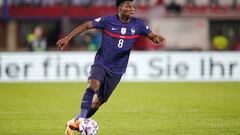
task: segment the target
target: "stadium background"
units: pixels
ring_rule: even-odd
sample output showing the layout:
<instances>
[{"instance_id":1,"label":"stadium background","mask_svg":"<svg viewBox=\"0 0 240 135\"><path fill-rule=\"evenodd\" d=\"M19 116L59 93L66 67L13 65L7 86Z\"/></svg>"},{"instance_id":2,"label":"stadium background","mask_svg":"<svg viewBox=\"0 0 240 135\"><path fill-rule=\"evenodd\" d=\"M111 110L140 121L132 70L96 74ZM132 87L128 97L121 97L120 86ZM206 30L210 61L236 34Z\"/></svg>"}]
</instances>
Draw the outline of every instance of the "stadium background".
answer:
<instances>
[{"instance_id":1,"label":"stadium background","mask_svg":"<svg viewBox=\"0 0 240 135\"><path fill-rule=\"evenodd\" d=\"M166 38L165 47L156 46L144 37L140 38L132 52L130 59L129 67L125 76L108 103L93 117L100 125L99 135L114 134L118 135L127 134L135 135L148 134L164 135L177 134L210 135L217 134L240 135L240 110L239 106L240 100L240 53L240 0L137 0L136 16L142 18L150 26L153 31L162 35ZM114 8L115 0L0 0L0 106L0 134L36 134L40 135L45 134L63 134L65 122L78 114L80 100L85 89L89 68L93 60L94 55L101 41L101 33L97 30L91 30L73 39L68 47L62 51L56 48L55 42L85 21L94 19L101 16L114 14L118 11Z\"/></svg>"}]
</instances>

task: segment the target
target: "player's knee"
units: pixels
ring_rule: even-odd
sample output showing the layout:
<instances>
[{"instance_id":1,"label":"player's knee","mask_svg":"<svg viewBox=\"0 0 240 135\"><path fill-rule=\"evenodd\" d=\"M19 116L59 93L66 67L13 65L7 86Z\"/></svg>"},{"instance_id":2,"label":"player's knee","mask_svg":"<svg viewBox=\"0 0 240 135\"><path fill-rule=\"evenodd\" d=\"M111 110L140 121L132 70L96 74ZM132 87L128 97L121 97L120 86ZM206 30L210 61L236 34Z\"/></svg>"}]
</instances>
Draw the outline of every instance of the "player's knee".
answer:
<instances>
[{"instance_id":1,"label":"player's knee","mask_svg":"<svg viewBox=\"0 0 240 135\"><path fill-rule=\"evenodd\" d=\"M93 100L92 104L92 108L98 109L103 103L101 100L97 99L98 100Z\"/></svg>"},{"instance_id":2,"label":"player's knee","mask_svg":"<svg viewBox=\"0 0 240 135\"><path fill-rule=\"evenodd\" d=\"M100 82L97 80L89 80L88 83L88 88L90 88L94 90L95 91L99 90L100 86Z\"/></svg>"}]
</instances>

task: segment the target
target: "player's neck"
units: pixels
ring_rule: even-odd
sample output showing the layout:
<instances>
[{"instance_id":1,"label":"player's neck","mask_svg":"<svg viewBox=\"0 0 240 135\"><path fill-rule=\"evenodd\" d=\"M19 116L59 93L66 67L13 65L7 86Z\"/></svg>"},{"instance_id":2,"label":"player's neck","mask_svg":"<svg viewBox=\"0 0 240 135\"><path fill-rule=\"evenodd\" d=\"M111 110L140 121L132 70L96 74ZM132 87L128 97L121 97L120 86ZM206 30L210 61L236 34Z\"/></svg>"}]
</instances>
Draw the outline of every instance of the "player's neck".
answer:
<instances>
[{"instance_id":1,"label":"player's neck","mask_svg":"<svg viewBox=\"0 0 240 135\"><path fill-rule=\"evenodd\" d=\"M126 23L130 22L131 18L124 16L120 14L118 15L120 20L122 23Z\"/></svg>"}]
</instances>

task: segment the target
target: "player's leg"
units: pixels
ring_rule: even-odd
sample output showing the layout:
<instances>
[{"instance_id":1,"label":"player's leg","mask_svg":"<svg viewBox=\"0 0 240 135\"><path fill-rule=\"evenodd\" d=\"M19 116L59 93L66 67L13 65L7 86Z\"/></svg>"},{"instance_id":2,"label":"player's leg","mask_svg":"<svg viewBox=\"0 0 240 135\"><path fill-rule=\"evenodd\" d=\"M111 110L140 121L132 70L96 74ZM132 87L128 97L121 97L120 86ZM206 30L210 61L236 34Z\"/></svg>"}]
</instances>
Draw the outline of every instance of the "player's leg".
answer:
<instances>
[{"instance_id":1,"label":"player's leg","mask_svg":"<svg viewBox=\"0 0 240 135\"><path fill-rule=\"evenodd\" d=\"M106 75L107 77L105 78L103 83L97 92L97 96L95 97L94 97L91 107L92 108L88 111L87 118L89 118L96 113L99 108L106 102L107 102L107 101L118 84L121 78L121 75L116 75L111 73L107 71L106 70Z\"/></svg>"},{"instance_id":2,"label":"player's leg","mask_svg":"<svg viewBox=\"0 0 240 135\"><path fill-rule=\"evenodd\" d=\"M92 104L90 110L88 111L87 118L89 118L95 114L103 103L103 101L97 96L95 96L92 102Z\"/></svg>"},{"instance_id":3,"label":"player's leg","mask_svg":"<svg viewBox=\"0 0 240 135\"><path fill-rule=\"evenodd\" d=\"M82 99L81 106L81 108L80 115L77 117L82 118L87 118L87 115L91 107L93 99L94 94L99 90L100 86L100 81L96 80L89 80L88 83L88 87Z\"/></svg>"},{"instance_id":4,"label":"player's leg","mask_svg":"<svg viewBox=\"0 0 240 135\"><path fill-rule=\"evenodd\" d=\"M82 99L81 106L80 114L75 118L71 120L67 123L67 127L65 133L65 135L72 135L73 133L72 129L73 130L78 130L79 128L79 126L81 119L87 118L88 113L93 111L92 110L91 107L94 95L98 90L100 87L100 81L96 80L88 80L88 87L85 92ZM95 100L94 104L98 104Z\"/></svg>"},{"instance_id":5,"label":"player's leg","mask_svg":"<svg viewBox=\"0 0 240 135\"><path fill-rule=\"evenodd\" d=\"M80 122L81 119L86 118L89 110L90 110L94 94L97 92L100 87L101 83L104 79L105 72L103 68L95 65L93 65L91 69L90 76L88 80L88 87L85 92L82 99L81 106L80 114L75 118L67 123L67 128L65 134L67 135L71 135L73 134L68 134L68 132L71 133L73 129L74 130L78 130L78 126Z\"/></svg>"},{"instance_id":6,"label":"player's leg","mask_svg":"<svg viewBox=\"0 0 240 135\"><path fill-rule=\"evenodd\" d=\"M89 110L90 110L91 107L94 94L98 91L101 85L103 84L105 76L105 69L102 67L98 65L93 65L91 68L90 75L88 79L88 87L82 99L81 106L80 114L78 115L77 119L80 118L86 118Z\"/></svg>"}]
</instances>

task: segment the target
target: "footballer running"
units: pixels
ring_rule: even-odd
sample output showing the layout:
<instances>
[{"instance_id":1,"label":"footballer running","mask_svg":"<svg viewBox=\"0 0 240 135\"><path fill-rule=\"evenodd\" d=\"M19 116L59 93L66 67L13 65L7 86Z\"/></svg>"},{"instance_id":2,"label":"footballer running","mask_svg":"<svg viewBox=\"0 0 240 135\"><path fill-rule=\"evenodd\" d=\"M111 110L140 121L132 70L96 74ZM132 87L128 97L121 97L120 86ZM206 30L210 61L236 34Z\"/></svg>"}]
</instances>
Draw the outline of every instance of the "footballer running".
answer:
<instances>
[{"instance_id":1,"label":"footballer running","mask_svg":"<svg viewBox=\"0 0 240 135\"><path fill-rule=\"evenodd\" d=\"M90 21L86 22L75 29L73 31L57 42L57 46L61 49L65 48L73 37L86 31L86 30L95 28L102 30L102 38L101 45L96 54L94 61L94 63L91 68L90 75L88 79L88 86L82 98L80 114L76 117L68 122L67 121L65 135L72 135L74 130L78 131L80 121L86 118L90 118L91 116L95 114L102 104L106 102L118 84L121 79L122 75L125 73L129 58L130 53L137 40L140 35L142 35L148 38L155 43L161 44L166 40L161 36L153 33L147 25L140 19L133 17L135 10L135 4L134 0L116 0L116 5L118 9L118 15L106 16Z\"/></svg>"}]
</instances>

